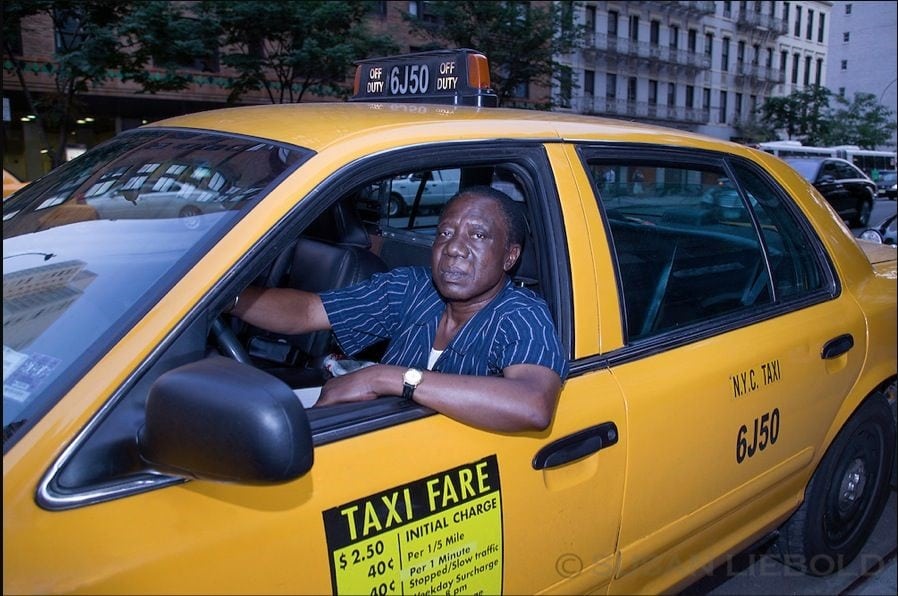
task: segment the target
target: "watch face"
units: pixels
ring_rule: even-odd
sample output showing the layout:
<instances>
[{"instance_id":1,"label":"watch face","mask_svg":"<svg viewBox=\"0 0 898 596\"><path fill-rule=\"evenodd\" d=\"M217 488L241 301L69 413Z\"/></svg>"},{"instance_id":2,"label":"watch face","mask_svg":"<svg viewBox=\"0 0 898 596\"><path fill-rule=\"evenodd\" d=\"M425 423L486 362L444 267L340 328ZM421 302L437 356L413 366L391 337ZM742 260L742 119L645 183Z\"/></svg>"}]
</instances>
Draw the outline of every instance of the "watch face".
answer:
<instances>
[{"instance_id":1,"label":"watch face","mask_svg":"<svg viewBox=\"0 0 898 596\"><path fill-rule=\"evenodd\" d=\"M410 369L405 372L404 377L404 381L409 384L414 385L419 384L423 376L422 372L416 369Z\"/></svg>"}]
</instances>

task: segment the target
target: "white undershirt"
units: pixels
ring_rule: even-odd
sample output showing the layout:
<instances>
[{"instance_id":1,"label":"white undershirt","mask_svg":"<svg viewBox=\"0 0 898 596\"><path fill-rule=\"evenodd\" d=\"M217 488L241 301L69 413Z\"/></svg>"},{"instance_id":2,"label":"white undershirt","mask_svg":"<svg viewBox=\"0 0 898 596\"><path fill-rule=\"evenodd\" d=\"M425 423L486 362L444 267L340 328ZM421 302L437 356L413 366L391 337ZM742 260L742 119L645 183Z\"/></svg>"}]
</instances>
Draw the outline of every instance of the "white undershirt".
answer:
<instances>
[{"instance_id":1,"label":"white undershirt","mask_svg":"<svg viewBox=\"0 0 898 596\"><path fill-rule=\"evenodd\" d=\"M428 359L427 368L428 370L432 370L434 365L440 356L444 352L441 350L437 350L432 348Z\"/></svg>"}]
</instances>

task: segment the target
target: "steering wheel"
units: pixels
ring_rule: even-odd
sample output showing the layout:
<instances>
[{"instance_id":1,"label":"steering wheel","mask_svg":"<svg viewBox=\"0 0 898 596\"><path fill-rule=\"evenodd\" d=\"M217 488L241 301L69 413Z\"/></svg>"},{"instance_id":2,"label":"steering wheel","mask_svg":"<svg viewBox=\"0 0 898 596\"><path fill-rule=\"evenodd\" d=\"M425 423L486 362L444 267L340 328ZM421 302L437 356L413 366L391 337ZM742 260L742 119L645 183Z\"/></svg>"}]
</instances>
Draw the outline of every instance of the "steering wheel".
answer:
<instances>
[{"instance_id":1,"label":"steering wheel","mask_svg":"<svg viewBox=\"0 0 898 596\"><path fill-rule=\"evenodd\" d=\"M247 351L238 339L231 326L225 322L222 316L217 316L212 324L212 333L215 339L219 349L224 355L244 364L252 365L250 357Z\"/></svg>"}]
</instances>

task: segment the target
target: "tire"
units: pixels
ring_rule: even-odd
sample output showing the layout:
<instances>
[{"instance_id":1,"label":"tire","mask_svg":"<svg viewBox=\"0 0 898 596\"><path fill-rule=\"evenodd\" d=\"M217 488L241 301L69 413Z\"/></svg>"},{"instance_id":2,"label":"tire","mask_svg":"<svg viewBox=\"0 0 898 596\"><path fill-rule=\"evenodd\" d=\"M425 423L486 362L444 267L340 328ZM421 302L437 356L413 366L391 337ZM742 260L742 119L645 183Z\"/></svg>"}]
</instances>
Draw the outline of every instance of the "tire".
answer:
<instances>
[{"instance_id":1,"label":"tire","mask_svg":"<svg viewBox=\"0 0 898 596\"><path fill-rule=\"evenodd\" d=\"M849 419L827 451L806 490L804 502L780 530L779 536L773 544L771 554L786 565L815 576L830 575L852 561L868 539L884 508L890 492L889 484L895 455L895 425L890 407L883 395L876 393L866 400Z\"/></svg>"},{"instance_id":2,"label":"tire","mask_svg":"<svg viewBox=\"0 0 898 596\"><path fill-rule=\"evenodd\" d=\"M867 227L871 216L873 203L872 199L863 199L859 201L857 208L857 213L853 222L853 227Z\"/></svg>"},{"instance_id":3,"label":"tire","mask_svg":"<svg viewBox=\"0 0 898 596\"><path fill-rule=\"evenodd\" d=\"M387 211L387 215L390 217L396 217L404 215L406 207L402 197L396 194L391 194L388 202Z\"/></svg>"}]
</instances>

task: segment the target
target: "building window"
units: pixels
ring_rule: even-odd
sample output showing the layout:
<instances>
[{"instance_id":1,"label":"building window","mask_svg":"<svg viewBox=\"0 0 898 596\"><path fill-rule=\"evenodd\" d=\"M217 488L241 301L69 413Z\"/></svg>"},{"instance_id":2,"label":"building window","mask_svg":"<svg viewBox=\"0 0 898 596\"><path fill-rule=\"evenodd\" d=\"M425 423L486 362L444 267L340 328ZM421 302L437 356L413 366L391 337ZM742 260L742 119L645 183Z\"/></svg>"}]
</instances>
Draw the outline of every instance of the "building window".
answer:
<instances>
[{"instance_id":1,"label":"building window","mask_svg":"<svg viewBox=\"0 0 898 596\"><path fill-rule=\"evenodd\" d=\"M812 60L811 56L805 56L804 75L804 85L809 87L810 83L810 79L811 67Z\"/></svg>"},{"instance_id":2,"label":"building window","mask_svg":"<svg viewBox=\"0 0 898 596\"><path fill-rule=\"evenodd\" d=\"M739 69L736 70L741 70L741 66L743 65L745 56L745 42L741 39L737 44L737 64Z\"/></svg>"},{"instance_id":3,"label":"building window","mask_svg":"<svg viewBox=\"0 0 898 596\"><path fill-rule=\"evenodd\" d=\"M852 5L851 3L847 3L846 5L845 3L844 13L847 15L852 14Z\"/></svg>"},{"instance_id":4,"label":"building window","mask_svg":"<svg viewBox=\"0 0 898 596\"><path fill-rule=\"evenodd\" d=\"M795 37L800 37L801 33L801 28L802 6L795 6L795 12L796 16L794 24L794 33L793 33Z\"/></svg>"},{"instance_id":5,"label":"building window","mask_svg":"<svg viewBox=\"0 0 898 596\"><path fill-rule=\"evenodd\" d=\"M616 98L617 78L616 74L612 73L606 73L606 99L611 100L617 99Z\"/></svg>"},{"instance_id":6,"label":"building window","mask_svg":"<svg viewBox=\"0 0 898 596\"><path fill-rule=\"evenodd\" d=\"M596 15L596 10L594 6L587 6L586 9L585 29L587 34L595 33Z\"/></svg>"},{"instance_id":7,"label":"building window","mask_svg":"<svg viewBox=\"0 0 898 596\"><path fill-rule=\"evenodd\" d=\"M806 40L813 40L813 25L814 11L809 9L808 12L808 17L806 31Z\"/></svg>"},{"instance_id":8,"label":"building window","mask_svg":"<svg viewBox=\"0 0 898 596\"><path fill-rule=\"evenodd\" d=\"M584 91L586 94L591 96L594 95L595 87L595 72L592 70L584 70Z\"/></svg>"},{"instance_id":9,"label":"building window","mask_svg":"<svg viewBox=\"0 0 898 596\"><path fill-rule=\"evenodd\" d=\"M674 107L676 103L676 84L672 82L668 84L667 105L670 107Z\"/></svg>"},{"instance_id":10,"label":"building window","mask_svg":"<svg viewBox=\"0 0 898 596\"><path fill-rule=\"evenodd\" d=\"M422 1L410 0L408 3L408 11L409 15L416 18L420 17L422 13L421 8Z\"/></svg>"},{"instance_id":11,"label":"building window","mask_svg":"<svg viewBox=\"0 0 898 596\"><path fill-rule=\"evenodd\" d=\"M523 82L519 83L511 90L511 96L517 98L521 99L525 99L529 98L529 84L528 80Z\"/></svg>"},{"instance_id":12,"label":"building window","mask_svg":"<svg viewBox=\"0 0 898 596\"><path fill-rule=\"evenodd\" d=\"M660 22L656 20L652 20L650 24L650 44L654 46L658 46L660 42Z\"/></svg>"},{"instance_id":13,"label":"building window","mask_svg":"<svg viewBox=\"0 0 898 596\"><path fill-rule=\"evenodd\" d=\"M628 77L627 98L628 102L635 102L637 99L637 77Z\"/></svg>"},{"instance_id":14,"label":"building window","mask_svg":"<svg viewBox=\"0 0 898 596\"><path fill-rule=\"evenodd\" d=\"M793 54L792 69L792 74L791 81L794 85L798 83L799 68L800 60L800 55L797 53Z\"/></svg>"},{"instance_id":15,"label":"building window","mask_svg":"<svg viewBox=\"0 0 898 596\"><path fill-rule=\"evenodd\" d=\"M375 1L372 9L372 13L379 17L387 17L387 4L386 0L380 0L376 2Z\"/></svg>"},{"instance_id":16,"label":"building window","mask_svg":"<svg viewBox=\"0 0 898 596\"><path fill-rule=\"evenodd\" d=\"M818 32L817 39L818 43L824 43L825 39L825 21L826 13L820 13L818 20Z\"/></svg>"},{"instance_id":17,"label":"building window","mask_svg":"<svg viewBox=\"0 0 898 596\"><path fill-rule=\"evenodd\" d=\"M735 93L735 100L734 113L737 119L741 119L742 112L743 108L743 93Z\"/></svg>"},{"instance_id":18,"label":"building window","mask_svg":"<svg viewBox=\"0 0 898 596\"><path fill-rule=\"evenodd\" d=\"M843 35L843 42L847 43L848 42L850 41L850 32L844 32Z\"/></svg>"},{"instance_id":19,"label":"building window","mask_svg":"<svg viewBox=\"0 0 898 596\"><path fill-rule=\"evenodd\" d=\"M648 103L651 105L657 105L658 93L658 81L654 80L649 80L649 92Z\"/></svg>"},{"instance_id":20,"label":"building window","mask_svg":"<svg viewBox=\"0 0 898 596\"><path fill-rule=\"evenodd\" d=\"M822 75L823 69L822 70L823 63L823 58L818 58L816 62L816 86L822 86Z\"/></svg>"},{"instance_id":21,"label":"building window","mask_svg":"<svg viewBox=\"0 0 898 596\"><path fill-rule=\"evenodd\" d=\"M617 37L618 33L618 25L619 13L616 11L609 11L607 16L608 22L607 21L608 33L608 37Z\"/></svg>"},{"instance_id":22,"label":"building window","mask_svg":"<svg viewBox=\"0 0 898 596\"><path fill-rule=\"evenodd\" d=\"M65 52L70 51L80 46L84 39L84 34L80 32L80 14L75 10L62 10L56 13L56 20L59 24L55 31L55 47L57 52Z\"/></svg>"},{"instance_id":23,"label":"building window","mask_svg":"<svg viewBox=\"0 0 898 596\"><path fill-rule=\"evenodd\" d=\"M669 47L674 50L678 49L679 45L679 40L680 28L674 25L670 27L669 32Z\"/></svg>"},{"instance_id":24,"label":"building window","mask_svg":"<svg viewBox=\"0 0 898 596\"><path fill-rule=\"evenodd\" d=\"M780 71L784 73L787 69L788 55L788 51L782 50L780 58Z\"/></svg>"},{"instance_id":25,"label":"building window","mask_svg":"<svg viewBox=\"0 0 898 596\"><path fill-rule=\"evenodd\" d=\"M687 85L686 88L685 104L687 108L695 108L695 88L691 85Z\"/></svg>"},{"instance_id":26,"label":"building window","mask_svg":"<svg viewBox=\"0 0 898 596\"><path fill-rule=\"evenodd\" d=\"M713 39L713 33L705 33L705 54L710 58L712 57Z\"/></svg>"},{"instance_id":27,"label":"building window","mask_svg":"<svg viewBox=\"0 0 898 596\"><path fill-rule=\"evenodd\" d=\"M848 65L848 61L846 60L841 60L840 67L842 71L847 71Z\"/></svg>"},{"instance_id":28,"label":"building window","mask_svg":"<svg viewBox=\"0 0 898 596\"><path fill-rule=\"evenodd\" d=\"M697 31L693 29L688 29L688 51L692 53L697 53Z\"/></svg>"},{"instance_id":29,"label":"building window","mask_svg":"<svg viewBox=\"0 0 898 596\"><path fill-rule=\"evenodd\" d=\"M773 58L774 52L773 48L767 48L766 51L766 55L765 66L768 68L772 68L773 62Z\"/></svg>"},{"instance_id":30,"label":"building window","mask_svg":"<svg viewBox=\"0 0 898 596\"><path fill-rule=\"evenodd\" d=\"M732 2L730 1L725 0L723 3L723 16L727 18L731 18L731 10L732 10L731 6Z\"/></svg>"},{"instance_id":31,"label":"building window","mask_svg":"<svg viewBox=\"0 0 898 596\"><path fill-rule=\"evenodd\" d=\"M633 41L638 41L639 37L639 16L635 15L631 15L629 18L629 39Z\"/></svg>"},{"instance_id":32,"label":"building window","mask_svg":"<svg viewBox=\"0 0 898 596\"><path fill-rule=\"evenodd\" d=\"M845 95L846 90L845 87L839 87L838 90L838 94L840 97L844 97Z\"/></svg>"},{"instance_id":33,"label":"building window","mask_svg":"<svg viewBox=\"0 0 898 596\"><path fill-rule=\"evenodd\" d=\"M711 88L703 88L703 110L710 110L711 104Z\"/></svg>"},{"instance_id":34,"label":"building window","mask_svg":"<svg viewBox=\"0 0 898 596\"><path fill-rule=\"evenodd\" d=\"M783 2L782 18L784 22L788 23L789 17L790 6L790 2L786 1L787 2Z\"/></svg>"},{"instance_id":35,"label":"building window","mask_svg":"<svg viewBox=\"0 0 898 596\"><path fill-rule=\"evenodd\" d=\"M572 73L568 67L567 69L562 70L560 78L560 99L561 107L566 108L570 108L573 88Z\"/></svg>"},{"instance_id":36,"label":"building window","mask_svg":"<svg viewBox=\"0 0 898 596\"><path fill-rule=\"evenodd\" d=\"M727 91L721 89L720 94L720 100L719 123L726 123L727 119Z\"/></svg>"},{"instance_id":37,"label":"building window","mask_svg":"<svg viewBox=\"0 0 898 596\"><path fill-rule=\"evenodd\" d=\"M721 64L721 70L728 71L729 60L730 38L723 38L722 41Z\"/></svg>"}]
</instances>

